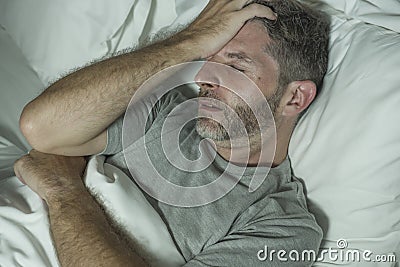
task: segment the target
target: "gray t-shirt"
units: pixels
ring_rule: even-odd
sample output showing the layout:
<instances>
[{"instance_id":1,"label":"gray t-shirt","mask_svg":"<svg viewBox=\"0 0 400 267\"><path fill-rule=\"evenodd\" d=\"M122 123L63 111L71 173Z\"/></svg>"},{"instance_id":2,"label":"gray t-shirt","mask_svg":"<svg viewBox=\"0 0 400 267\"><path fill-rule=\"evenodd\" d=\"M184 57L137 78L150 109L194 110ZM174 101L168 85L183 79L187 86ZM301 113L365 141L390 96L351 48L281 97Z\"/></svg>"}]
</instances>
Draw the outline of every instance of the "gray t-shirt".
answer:
<instances>
[{"instance_id":1,"label":"gray t-shirt","mask_svg":"<svg viewBox=\"0 0 400 267\"><path fill-rule=\"evenodd\" d=\"M143 125L145 134L135 133L136 137L128 142L124 140L125 153L123 152L122 135L123 117L119 118L108 128L108 144L103 154L108 155L107 162L121 169L129 175L146 179L149 174L143 153L145 150L156 171L172 183L187 187L204 185L212 182L223 174L229 179L241 179L234 188L221 198L211 203L196 207L180 207L162 203L144 192L145 196L164 221L177 247L187 262L185 266L306 266L312 263L307 259L301 259L302 252L310 250L317 251L322 237L322 233L313 216L308 212L302 185L292 174L289 160L287 159L277 167L264 170L268 175L259 188L253 192L249 193L249 185L256 168L233 166L225 173L228 163L217 154L210 165L202 170L197 171L202 163L195 161L205 152L199 150L201 138L196 132L193 121L189 122L180 131L178 138L176 132L163 130L163 125L169 113L174 110L173 119L186 110L177 111L173 109L188 98L177 92L171 92L163 97L154 107L138 104L137 110L129 111ZM179 138L179 146L173 153L179 151L193 162L185 171L176 167L171 161L171 157L167 158L161 141ZM295 249L300 256L300 260L296 262L290 259L297 256L296 252L289 258L289 253ZM183 191L179 198L190 199L190 193ZM285 255L281 254L282 261L276 256L279 250L287 251ZM266 261L261 261L258 256L267 257ZM272 250L276 250L271 259L269 256ZM125 162L124 153L130 163Z\"/></svg>"}]
</instances>

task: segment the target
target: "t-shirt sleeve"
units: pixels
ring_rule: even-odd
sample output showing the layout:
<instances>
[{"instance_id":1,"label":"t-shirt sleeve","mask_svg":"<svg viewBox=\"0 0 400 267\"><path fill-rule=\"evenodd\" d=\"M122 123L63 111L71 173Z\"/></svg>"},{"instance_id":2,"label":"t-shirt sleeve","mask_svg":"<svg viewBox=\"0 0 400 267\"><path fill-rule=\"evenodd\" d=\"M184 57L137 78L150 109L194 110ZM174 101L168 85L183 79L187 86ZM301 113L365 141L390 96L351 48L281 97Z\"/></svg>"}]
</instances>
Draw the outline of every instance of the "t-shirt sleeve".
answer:
<instances>
[{"instance_id":1,"label":"t-shirt sleeve","mask_svg":"<svg viewBox=\"0 0 400 267\"><path fill-rule=\"evenodd\" d=\"M123 150L122 141L122 137L123 121L124 117L120 116L117 120L112 123L107 129L107 143L106 147L104 151L99 154L103 155L113 155L118 153Z\"/></svg>"},{"instance_id":2,"label":"t-shirt sleeve","mask_svg":"<svg viewBox=\"0 0 400 267\"><path fill-rule=\"evenodd\" d=\"M160 116L166 116L176 105L188 99L176 90L172 90L163 96L157 101L155 101L156 97L157 96L151 95L146 98L139 103L135 104L137 107L134 115L138 121L139 124L143 124L146 133L150 127L151 128L152 123ZM122 138L123 130L124 114L123 114L107 128L107 144L105 150L99 154L107 156L117 154L123 150L123 145ZM153 107L152 103L156 103Z\"/></svg>"},{"instance_id":3,"label":"t-shirt sleeve","mask_svg":"<svg viewBox=\"0 0 400 267\"><path fill-rule=\"evenodd\" d=\"M297 267L311 266L313 262L317 259L319 247L322 239L322 232L320 228L316 223L313 216L307 212L294 214L281 213L280 215L268 216L263 209L253 216L251 220L246 223L238 229L232 231L219 241L211 245L206 247L192 259L187 262L183 267L225 266L268 266L279 267L284 266ZM278 200L268 205L277 205L277 207L285 203Z\"/></svg>"}]
</instances>

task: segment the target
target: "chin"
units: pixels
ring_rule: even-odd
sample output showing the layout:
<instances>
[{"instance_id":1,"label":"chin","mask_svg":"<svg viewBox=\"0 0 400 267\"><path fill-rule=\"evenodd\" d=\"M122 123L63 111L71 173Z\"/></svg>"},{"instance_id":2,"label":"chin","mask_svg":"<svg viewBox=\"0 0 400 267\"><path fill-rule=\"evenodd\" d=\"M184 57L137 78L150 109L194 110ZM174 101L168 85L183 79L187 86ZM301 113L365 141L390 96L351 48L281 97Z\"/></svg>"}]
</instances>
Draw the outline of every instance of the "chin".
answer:
<instances>
[{"instance_id":1,"label":"chin","mask_svg":"<svg viewBox=\"0 0 400 267\"><path fill-rule=\"evenodd\" d=\"M216 142L226 141L230 140L228 134L224 128L217 122L211 119L205 118L198 118L196 124L196 130L199 135L204 138L210 139Z\"/></svg>"}]
</instances>

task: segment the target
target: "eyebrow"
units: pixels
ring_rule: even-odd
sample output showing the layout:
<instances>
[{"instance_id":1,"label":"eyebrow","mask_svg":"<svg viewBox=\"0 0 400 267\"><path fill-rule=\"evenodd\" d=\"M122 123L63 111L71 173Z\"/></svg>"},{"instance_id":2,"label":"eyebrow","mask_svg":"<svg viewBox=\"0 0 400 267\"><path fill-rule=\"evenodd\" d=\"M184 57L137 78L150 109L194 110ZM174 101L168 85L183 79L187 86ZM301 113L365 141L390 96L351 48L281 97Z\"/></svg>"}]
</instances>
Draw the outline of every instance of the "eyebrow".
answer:
<instances>
[{"instance_id":1,"label":"eyebrow","mask_svg":"<svg viewBox=\"0 0 400 267\"><path fill-rule=\"evenodd\" d=\"M242 52L229 52L231 53L227 53L227 57L230 58L231 58L246 62L247 63L253 63L253 60L244 53Z\"/></svg>"}]
</instances>

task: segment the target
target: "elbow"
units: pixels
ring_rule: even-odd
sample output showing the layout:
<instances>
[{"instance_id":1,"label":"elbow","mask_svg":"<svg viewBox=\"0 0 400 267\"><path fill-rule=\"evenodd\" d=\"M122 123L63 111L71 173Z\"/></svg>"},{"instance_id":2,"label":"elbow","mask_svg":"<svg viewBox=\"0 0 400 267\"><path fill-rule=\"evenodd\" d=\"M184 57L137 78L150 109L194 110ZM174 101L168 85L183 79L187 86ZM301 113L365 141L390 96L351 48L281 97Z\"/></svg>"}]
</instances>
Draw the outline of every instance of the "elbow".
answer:
<instances>
[{"instance_id":1,"label":"elbow","mask_svg":"<svg viewBox=\"0 0 400 267\"><path fill-rule=\"evenodd\" d=\"M19 123L20 130L32 148L38 151L45 153L50 153L54 150L54 146L52 145L52 141L50 137L46 132L46 125L42 124L43 119L40 118L40 114L35 114L35 112L31 106L32 103L29 103L24 109L22 113L20 118Z\"/></svg>"}]
</instances>

